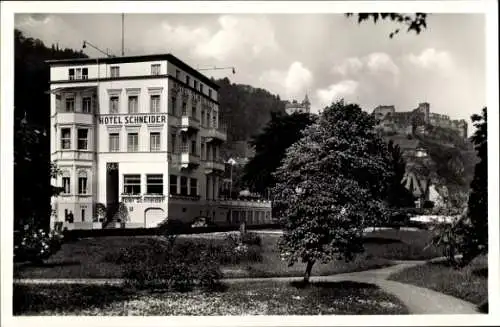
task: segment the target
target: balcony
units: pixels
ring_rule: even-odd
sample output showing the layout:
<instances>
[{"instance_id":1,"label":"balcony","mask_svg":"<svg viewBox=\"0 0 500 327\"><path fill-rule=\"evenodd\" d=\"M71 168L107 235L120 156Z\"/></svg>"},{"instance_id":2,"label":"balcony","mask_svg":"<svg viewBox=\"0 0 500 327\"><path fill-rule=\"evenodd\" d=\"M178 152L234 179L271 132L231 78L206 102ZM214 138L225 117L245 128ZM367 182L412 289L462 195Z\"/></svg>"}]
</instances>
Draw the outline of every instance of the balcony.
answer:
<instances>
[{"instance_id":1,"label":"balcony","mask_svg":"<svg viewBox=\"0 0 500 327\"><path fill-rule=\"evenodd\" d=\"M205 174L222 173L225 171L225 166L223 162L211 161L207 161L204 163L205 173Z\"/></svg>"},{"instance_id":2,"label":"balcony","mask_svg":"<svg viewBox=\"0 0 500 327\"><path fill-rule=\"evenodd\" d=\"M185 115L184 114L181 118L180 127L181 131L184 132L194 131L198 131L200 127L200 123L196 118Z\"/></svg>"},{"instance_id":3,"label":"balcony","mask_svg":"<svg viewBox=\"0 0 500 327\"><path fill-rule=\"evenodd\" d=\"M208 128L206 136L207 138L207 142L226 142L227 140L227 130L222 128Z\"/></svg>"},{"instance_id":4,"label":"balcony","mask_svg":"<svg viewBox=\"0 0 500 327\"><path fill-rule=\"evenodd\" d=\"M199 165L200 164L200 160L199 156L196 155L187 151L182 151L180 157L180 162L181 168L191 168Z\"/></svg>"}]
</instances>

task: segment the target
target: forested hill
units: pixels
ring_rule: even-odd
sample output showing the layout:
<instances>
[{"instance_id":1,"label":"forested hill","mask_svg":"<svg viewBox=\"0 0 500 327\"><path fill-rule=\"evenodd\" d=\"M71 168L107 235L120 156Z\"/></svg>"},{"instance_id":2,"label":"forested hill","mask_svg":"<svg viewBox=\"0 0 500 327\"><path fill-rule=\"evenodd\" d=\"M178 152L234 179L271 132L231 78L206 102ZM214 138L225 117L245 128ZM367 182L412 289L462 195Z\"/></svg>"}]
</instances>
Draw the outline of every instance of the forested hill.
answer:
<instances>
[{"instance_id":1,"label":"forested hill","mask_svg":"<svg viewBox=\"0 0 500 327\"><path fill-rule=\"evenodd\" d=\"M250 140L252 136L258 134L271 118L271 112L284 112L285 108L285 103L281 101L279 96L274 95L262 88L257 88L247 85L231 83L228 77L214 81L220 86L219 93L220 104L219 109L228 128L228 141L225 145L223 151L223 156L231 156L234 143L240 141L246 141Z\"/></svg>"}]
</instances>

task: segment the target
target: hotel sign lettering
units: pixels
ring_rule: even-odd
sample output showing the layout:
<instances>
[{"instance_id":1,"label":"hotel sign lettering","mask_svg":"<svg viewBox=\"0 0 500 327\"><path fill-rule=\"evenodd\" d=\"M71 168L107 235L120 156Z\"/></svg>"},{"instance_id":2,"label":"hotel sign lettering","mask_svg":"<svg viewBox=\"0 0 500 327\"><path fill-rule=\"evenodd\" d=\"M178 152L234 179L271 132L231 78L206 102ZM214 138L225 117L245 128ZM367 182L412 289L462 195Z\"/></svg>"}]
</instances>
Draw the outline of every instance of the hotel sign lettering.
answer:
<instances>
[{"instance_id":1,"label":"hotel sign lettering","mask_svg":"<svg viewBox=\"0 0 500 327\"><path fill-rule=\"evenodd\" d=\"M159 124L166 123L166 115L132 115L128 116L107 116L99 117L99 124L110 125L117 125L140 124Z\"/></svg>"}]
</instances>

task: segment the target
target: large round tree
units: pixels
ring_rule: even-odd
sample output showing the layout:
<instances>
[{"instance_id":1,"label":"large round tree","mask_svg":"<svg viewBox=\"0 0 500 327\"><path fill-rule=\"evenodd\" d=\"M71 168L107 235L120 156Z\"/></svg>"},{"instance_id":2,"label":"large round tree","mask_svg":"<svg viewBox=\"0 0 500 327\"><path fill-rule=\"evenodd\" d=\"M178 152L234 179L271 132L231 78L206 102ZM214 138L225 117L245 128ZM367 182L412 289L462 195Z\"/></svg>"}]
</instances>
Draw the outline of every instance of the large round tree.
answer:
<instances>
[{"instance_id":1,"label":"large round tree","mask_svg":"<svg viewBox=\"0 0 500 327\"><path fill-rule=\"evenodd\" d=\"M275 173L276 183L273 194L277 213L284 227L284 234L279 243L281 252L290 266L299 261L306 263L304 281L308 283L314 262L324 263L337 259L351 260L357 253L363 252L362 236L364 228L383 218L384 203L392 176L391 156L385 143L379 138L374 130L375 120L358 106L339 101L324 110L317 121L305 129L302 138L288 149L282 164Z\"/></svg>"}]
</instances>

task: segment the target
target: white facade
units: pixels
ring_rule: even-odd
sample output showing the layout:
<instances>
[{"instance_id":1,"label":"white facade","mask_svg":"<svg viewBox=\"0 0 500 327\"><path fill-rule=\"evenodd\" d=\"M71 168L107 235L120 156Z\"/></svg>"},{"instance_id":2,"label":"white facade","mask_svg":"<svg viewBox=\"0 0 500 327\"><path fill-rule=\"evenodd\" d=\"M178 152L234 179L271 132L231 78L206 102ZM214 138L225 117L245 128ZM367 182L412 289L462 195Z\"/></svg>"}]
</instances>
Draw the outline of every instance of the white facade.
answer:
<instances>
[{"instance_id":1,"label":"white facade","mask_svg":"<svg viewBox=\"0 0 500 327\"><path fill-rule=\"evenodd\" d=\"M61 171L54 183L65 190L53 200L53 222L60 222L73 228L90 228L100 224L96 208L99 203L107 206L109 217L103 221L105 225L115 225L118 221L122 227L154 227L168 218L188 222L199 216L208 217L217 224L234 223L232 210L264 212L264 218L256 223L263 223L270 218L270 203L236 205L218 200L224 166L220 156L220 145L227 137L219 119L217 85L170 54L151 56L51 61L51 158ZM115 214L120 202L126 215Z\"/></svg>"}]
</instances>

